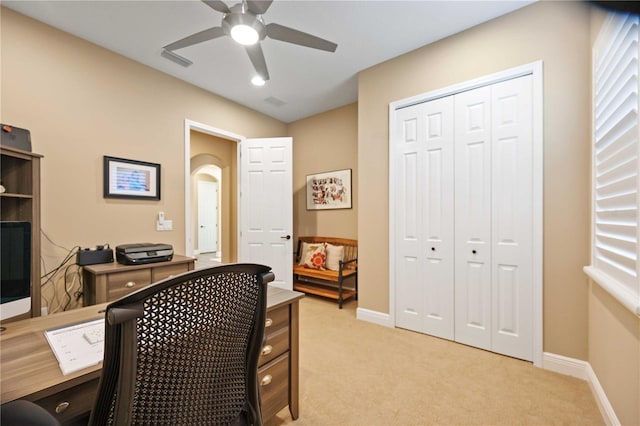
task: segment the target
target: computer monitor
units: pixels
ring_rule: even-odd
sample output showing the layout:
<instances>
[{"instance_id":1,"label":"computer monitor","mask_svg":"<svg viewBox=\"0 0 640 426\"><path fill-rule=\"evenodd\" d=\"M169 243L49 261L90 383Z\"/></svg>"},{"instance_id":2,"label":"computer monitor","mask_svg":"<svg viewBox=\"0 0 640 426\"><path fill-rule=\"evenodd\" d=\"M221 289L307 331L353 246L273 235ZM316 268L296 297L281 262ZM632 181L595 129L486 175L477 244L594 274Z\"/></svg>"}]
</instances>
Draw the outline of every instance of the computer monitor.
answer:
<instances>
[{"instance_id":1,"label":"computer monitor","mask_svg":"<svg viewBox=\"0 0 640 426\"><path fill-rule=\"evenodd\" d=\"M0 228L0 306L0 320L5 320L18 315L30 312L31 308L31 226L30 222L12 221L0 221Z\"/></svg>"}]
</instances>

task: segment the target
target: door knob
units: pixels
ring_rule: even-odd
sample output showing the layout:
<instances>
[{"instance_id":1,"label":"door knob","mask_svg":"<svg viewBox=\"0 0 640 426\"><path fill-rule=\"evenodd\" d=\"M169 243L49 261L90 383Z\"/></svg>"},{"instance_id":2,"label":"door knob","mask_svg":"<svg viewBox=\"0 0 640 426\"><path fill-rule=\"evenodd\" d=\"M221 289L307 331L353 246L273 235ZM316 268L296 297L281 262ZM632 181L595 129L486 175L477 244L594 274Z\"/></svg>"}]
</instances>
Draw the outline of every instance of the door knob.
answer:
<instances>
[{"instance_id":1,"label":"door knob","mask_svg":"<svg viewBox=\"0 0 640 426\"><path fill-rule=\"evenodd\" d=\"M291 239L291 236L289 235L285 235L287 236L282 236L279 238L289 240Z\"/></svg>"}]
</instances>

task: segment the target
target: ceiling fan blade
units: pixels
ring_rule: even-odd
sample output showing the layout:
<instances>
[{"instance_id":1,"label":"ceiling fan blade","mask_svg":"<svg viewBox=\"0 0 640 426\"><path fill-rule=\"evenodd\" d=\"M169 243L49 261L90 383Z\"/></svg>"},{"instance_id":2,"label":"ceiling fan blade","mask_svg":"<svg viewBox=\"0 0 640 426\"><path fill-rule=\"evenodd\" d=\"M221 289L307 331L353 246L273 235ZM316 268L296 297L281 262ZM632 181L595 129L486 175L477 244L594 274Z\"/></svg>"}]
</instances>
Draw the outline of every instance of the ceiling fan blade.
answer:
<instances>
[{"instance_id":1,"label":"ceiling fan blade","mask_svg":"<svg viewBox=\"0 0 640 426\"><path fill-rule=\"evenodd\" d=\"M203 2L204 3L213 9L219 12L224 13L230 13L230 10L226 4L220 0L202 0Z\"/></svg>"},{"instance_id":2,"label":"ceiling fan blade","mask_svg":"<svg viewBox=\"0 0 640 426\"><path fill-rule=\"evenodd\" d=\"M257 15L264 14L268 9L273 1L274 0L247 0L247 4L249 11Z\"/></svg>"},{"instance_id":3,"label":"ceiling fan blade","mask_svg":"<svg viewBox=\"0 0 640 426\"><path fill-rule=\"evenodd\" d=\"M268 37L278 40L308 47L331 52L336 52L337 44L321 38L288 27L273 23L266 25L266 32Z\"/></svg>"},{"instance_id":4,"label":"ceiling fan blade","mask_svg":"<svg viewBox=\"0 0 640 426\"><path fill-rule=\"evenodd\" d=\"M196 33L177 41L166 46L164 46L164 49L172 51L192 45L213 39L221 37L225 35L225 33L221 27L214 27L209 29Z\"/></svg>"},{"instance_id":5,"label":"ceiling fan blade","mask_svg":"<svg viewBox=\"0 0 640 426\"><path fill-rule=\"evenodd\" d=\"M246 51L258 75L265 81L269 81L269 75L265 59L260 43L256 43L255 45L245 46Z\"/></svg>"}]
</instances>

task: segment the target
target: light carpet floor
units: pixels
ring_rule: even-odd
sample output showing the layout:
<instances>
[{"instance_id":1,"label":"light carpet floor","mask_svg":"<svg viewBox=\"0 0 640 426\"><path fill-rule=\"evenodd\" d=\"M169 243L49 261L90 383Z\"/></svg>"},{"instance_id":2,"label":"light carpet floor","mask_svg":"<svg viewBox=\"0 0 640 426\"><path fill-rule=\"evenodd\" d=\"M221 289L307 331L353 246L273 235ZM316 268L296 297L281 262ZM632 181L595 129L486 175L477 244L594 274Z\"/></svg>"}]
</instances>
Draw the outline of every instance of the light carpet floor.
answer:
<instances>
[{"instance_id":1,"label":"light carpet floor","mask_svg":"<svg viewBox=\"0 0 640 426\"><path fill-rule=\"evenodd\" d=\"M335 302L310 296L300 300L300 416L293 422L287 408L266 422L265 426L293 425L586 425L604 425L603 421L587 382L535 367L530 363L437 338L405 330L384 327L356 319L357 301L350 301L339 311Z\"/></svg>"}]
</instances>

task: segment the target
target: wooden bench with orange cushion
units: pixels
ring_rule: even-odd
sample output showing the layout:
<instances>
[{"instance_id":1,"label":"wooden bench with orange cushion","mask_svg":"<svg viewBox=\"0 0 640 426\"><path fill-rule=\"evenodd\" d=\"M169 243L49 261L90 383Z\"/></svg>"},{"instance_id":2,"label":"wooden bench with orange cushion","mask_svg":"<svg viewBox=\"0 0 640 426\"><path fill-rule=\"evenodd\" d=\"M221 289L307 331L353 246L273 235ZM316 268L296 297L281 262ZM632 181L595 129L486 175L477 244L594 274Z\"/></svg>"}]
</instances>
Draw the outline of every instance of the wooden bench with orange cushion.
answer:
<instances>
[{"instance_id":1,"label":"wooden bench with orange cushion","mask_svg":"<svg viewBox=\"0 0 640 426\"><path fill-rule=\"evenodd\" d=\"M317 295L337 300L340 310L344 301L352 297L357 298L357 240L341 238L313 236L298 237L298 247L296 253L296 260L293 267L294 283L294 290ZM325 269L314 269L304 265L304 243L315 245L320 244L328 244L332 247L325 246L330 254L342 252L341 259L329 258ZM354 280L354 288L343 288L343 280L352 276ZM312 280L301 279L302 277L311 278ZM313 281L320 280L320 282Z\"/></svg>"}]
</instances>

